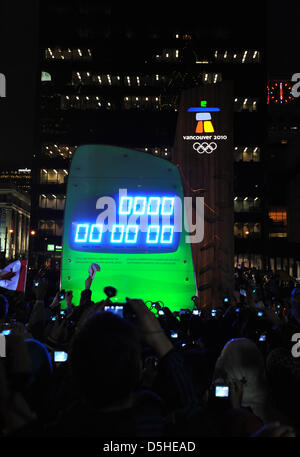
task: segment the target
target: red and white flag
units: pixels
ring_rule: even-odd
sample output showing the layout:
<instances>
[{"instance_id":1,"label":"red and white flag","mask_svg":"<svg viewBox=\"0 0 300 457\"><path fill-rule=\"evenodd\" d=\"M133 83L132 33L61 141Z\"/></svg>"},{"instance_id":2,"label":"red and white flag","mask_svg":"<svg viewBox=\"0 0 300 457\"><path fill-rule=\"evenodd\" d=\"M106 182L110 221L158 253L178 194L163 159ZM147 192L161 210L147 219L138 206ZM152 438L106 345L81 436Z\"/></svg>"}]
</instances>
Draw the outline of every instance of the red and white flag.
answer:
<instances>
[{"instance_id":1,"label":"red and white flag","mask_svg":"<svg viewBox=\"0 0 300 457\"><path fill-rule=\"evenodd\" d=\"M27 266L28 260L17 260L8 265L2 270L0 270L0 287L2 287L11 290L15 290L24 292L25 290L26 279L27 271Z\"/></svg>"}]
</instances>

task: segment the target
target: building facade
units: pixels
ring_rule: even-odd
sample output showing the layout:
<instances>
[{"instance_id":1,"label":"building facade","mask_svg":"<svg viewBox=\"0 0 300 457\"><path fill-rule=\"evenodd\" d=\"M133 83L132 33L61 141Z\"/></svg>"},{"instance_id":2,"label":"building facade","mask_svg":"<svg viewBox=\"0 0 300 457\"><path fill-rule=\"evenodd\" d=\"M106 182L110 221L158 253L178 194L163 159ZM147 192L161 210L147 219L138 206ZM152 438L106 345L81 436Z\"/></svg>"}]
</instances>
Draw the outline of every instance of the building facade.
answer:
<instances>
[{"instance_id":1,"label":"building facade","mask_svg":"<svg viewBox=\"0 0 300 457\"><path fill-rule=\"evenodd\" d=\"M13 188L5 187L0 187L0 243L1 261L12 260L21 257L28 257L29 236L30 226L30 197L25 193L20 192Z\"/></svg>"},{"instance_id":2,"label":"building facade","mask_svg":"<svg viewBox=\"0 0 300 457\"><path fill-rule=\"evenodd\" d=\"M134 148L144 153L155 154L172 161L176 127L181 93L187 89L220 84L224 81L231 81L233 86L232 112L234 123L234 172L233 193L234 223L232 235L234 239L234 264L245 262L262 269L267 263L266 242L268 238L265 193L266 92L267 80L265 53L265 29L266 17L263 5L258 2L246 8L238 8L234 17L224 4L221 10L212 10L213 6L197 5L192 15L189 10L174 11L166 2L165 9L154 5L137 20L135 8L128 5L112 6L112 2L79 2L75 5L61 1L53 1L40 8L40 148L33 156L32 177L33 181L31 227L37 234L31 240L31 266L38 269L50 256L54 268L60 269L60 251L48 251L48 245L61 246L65 197L69 164L77 145L92 143L110 144Z\"/></svg>"}]
</instances>

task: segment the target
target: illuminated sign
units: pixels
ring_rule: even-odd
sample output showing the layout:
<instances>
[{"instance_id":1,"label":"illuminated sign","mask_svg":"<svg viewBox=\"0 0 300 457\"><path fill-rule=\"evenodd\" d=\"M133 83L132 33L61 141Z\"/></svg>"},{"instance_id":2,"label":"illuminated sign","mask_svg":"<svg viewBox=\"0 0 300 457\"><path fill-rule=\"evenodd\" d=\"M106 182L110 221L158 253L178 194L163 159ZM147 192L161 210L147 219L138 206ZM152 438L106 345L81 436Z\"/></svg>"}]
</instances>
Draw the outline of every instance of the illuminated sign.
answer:
<instances>
[{"instance_id":1,"label":"illuminated sign","mask_svg":"<svg viewBox=\"0 0 300 457\"><path fill-rule=\"evenodd\" d=\"M174 227L175 196L165 195L134 195L136 196L126 195L127 196L115 197L118 207L117 219L115 223L111 224L97 222L101 216L101 212L95 216L95 201L85 201L76 208L70 230L70 244L74 250L105 252L109 251L144 252L155 250L164 252L177 250L179 235L175 232ZM82 220L84 212L87 216L86 220Z\"/></svg>"},{"instance_id":2,"label":"illuminated sign","mask_svg":"<svg viewBox=\"0 0 300 457\"><path fill-rule=\"evenodd\" d=\"M58 251L62 251L62 246L60 246L52 244L48 244L47 247L47 251L50 252Z\"/></svg>"},{"instance_id":3,"label":"illuminated sign","mask_svg":"<svg viewBox=\"0 0 300 457\"><path fill-rule=\"evenodd\" d=\"M192 107L187 110L189 112L195 112L196 114L196 119L197 123L195 133L212 132L214 132L214 128L211 119L212 119L211 114L211 112L216 112L220 111L220 108L212 107L206 107L206 100L205 102L205 106L203 106L203 102L201 103L201 107Z\"/></svg>"},{"instance_id":4,"label":"illuminated sign","mask_svg":"<svg viewBox=\"0 0 300 457\"><path fill-rule=\"evenodd\" d=\"M222 135L216 134L216 129L213 122L212 113L217 113L222 110L218 107L207 107L207 100L202 100L199 107L191 107L187 108L187 112L196 114L195 115L196 124L195 128L194 135L183 135L183 140L188 141L197 141L192 144L192 149L199 154L205 153L210 154L216 150L218 146L218 141L227 140L227 135Z\"/></svg>"}]
</instances>

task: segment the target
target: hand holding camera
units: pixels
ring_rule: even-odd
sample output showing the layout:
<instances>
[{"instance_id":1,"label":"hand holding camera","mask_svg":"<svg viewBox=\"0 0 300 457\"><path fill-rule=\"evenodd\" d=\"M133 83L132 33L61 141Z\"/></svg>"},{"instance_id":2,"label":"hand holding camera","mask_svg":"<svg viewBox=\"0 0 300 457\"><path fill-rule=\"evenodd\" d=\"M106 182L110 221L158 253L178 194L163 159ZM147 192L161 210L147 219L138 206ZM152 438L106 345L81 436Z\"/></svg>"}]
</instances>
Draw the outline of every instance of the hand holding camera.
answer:
<instances>
[{"instance_id":1,"label":"hand holding camera","mask_svg":"<svg viewBox=\"0 0 300 457\"><path fill-rule=\"evenodd\" d=\"M33 290L37 301L38 300L44 300L45 297L47 292L47 287L48 287L47 283L45 279L39 279L34 281L34 285Z\"/></svg>"},{"instance_id":2,"label":"hand holding camera","mask_svg":"<svg viewBox=\"0 0 300 457\"><path fill-rule=\"evenodd\" d=\"M159 321L151 311L147 307L143 301L139 299L134 299L126 298L127 304L131 309L134 313L136 317L135 321L141 332L143 338L146 343L154 349L159 357L162 357L168 353L173 347L173 345L164 332L161 326Z\"/></svg>"}]
</instances>

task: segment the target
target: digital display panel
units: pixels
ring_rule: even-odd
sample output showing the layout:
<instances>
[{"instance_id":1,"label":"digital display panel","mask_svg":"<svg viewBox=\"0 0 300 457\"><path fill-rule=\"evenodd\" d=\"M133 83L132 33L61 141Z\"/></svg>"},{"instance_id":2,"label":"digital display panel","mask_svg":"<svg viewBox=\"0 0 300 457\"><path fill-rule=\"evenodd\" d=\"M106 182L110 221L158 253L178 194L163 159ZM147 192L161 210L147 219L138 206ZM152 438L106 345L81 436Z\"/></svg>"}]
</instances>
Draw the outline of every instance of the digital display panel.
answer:
<instances>
[{"instance_id":1,"label":"digital display panel","mask_svg":"<svg viewBox=\"0 0 300 457\"><path fill-rule=\"evenodd\" d=\"M177 249L179 242L179 234L175 229L175 213L176 195L127 195L114 198L116 205L116 216L113 224L101 217L101 211L97 214L95 210L95 201L85 201L76 208L70 231L70 244L73 249L88 252L147 252L151 251L162 252L170 252Z\"/></svg>"},{"instance_id":2,"label":"digital display panel","mask_svg":"<svg viewBox=\"0 0 300 457\"><path fill-rule=\"evenodd\" d=\"M192 199L185 200L182 181L178 167L167 160L131 149L114 146L97 144L79 146L73 155L68 177L66 202L64 213L64 227L61 278L60 289L73 290L73 304L80 304L81 292L85 286L85 279L92 263L100 264L101 270L95 274L91 288L94 303L106 298L104 288L109 285L116 289L116 296L111 299L114 304L126 303L126 297L140 298L144 301L159 301L172 310L195 307L191 297L197 295L190 237L196 231L192 219Z\"/></svg>"}]
</instances>

